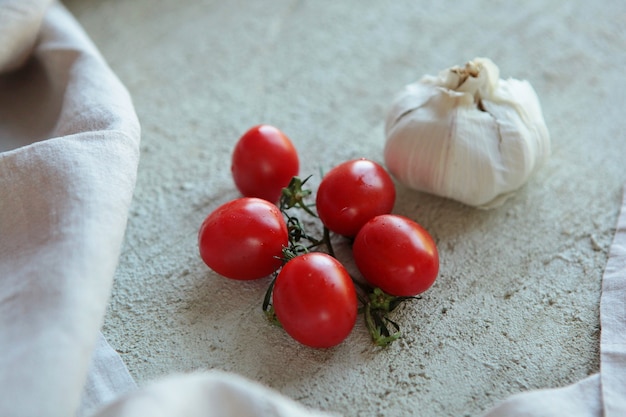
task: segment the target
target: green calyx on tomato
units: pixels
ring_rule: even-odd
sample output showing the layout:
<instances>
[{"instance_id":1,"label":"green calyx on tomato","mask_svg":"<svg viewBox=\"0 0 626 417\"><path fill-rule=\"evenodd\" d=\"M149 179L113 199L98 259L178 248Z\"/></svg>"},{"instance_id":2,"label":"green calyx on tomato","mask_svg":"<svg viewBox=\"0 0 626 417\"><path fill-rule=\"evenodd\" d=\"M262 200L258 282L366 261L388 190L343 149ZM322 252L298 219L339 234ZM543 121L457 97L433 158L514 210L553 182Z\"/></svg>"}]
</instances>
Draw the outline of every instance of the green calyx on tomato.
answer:
<instances>
[{"instance_id":1,"label":"green calyx on tomato","mask_svg":"<svg viewBox=\"0 0 626 417\"><path fill-rule=\"evenodd\" d=\"M366 325L374 343L378 346L384 347L401 337L402 333L398 324L389 318L389 314L404 301L419 298L417 297L401 297L393 296L376 287L369 289L368 293L369 299L365 302L364 311Z\"/></svg>"}]
</instances>

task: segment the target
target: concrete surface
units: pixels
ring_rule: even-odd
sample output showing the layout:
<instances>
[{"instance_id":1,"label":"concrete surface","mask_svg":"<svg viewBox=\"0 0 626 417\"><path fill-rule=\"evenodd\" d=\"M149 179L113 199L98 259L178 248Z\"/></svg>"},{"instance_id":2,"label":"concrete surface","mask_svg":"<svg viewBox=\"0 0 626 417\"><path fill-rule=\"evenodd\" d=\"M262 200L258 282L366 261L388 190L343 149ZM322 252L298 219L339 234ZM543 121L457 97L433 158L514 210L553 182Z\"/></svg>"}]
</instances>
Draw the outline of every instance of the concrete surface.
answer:
<instances>
[{"instance_id":1,"label":"concrete surface","mask_svg":"<svg viewBox=\"0 0 626 417\"><path fill-rule=\"evenodd\" d=\"M597 371L600 285L626 173L626 132L624 73L626 63L626 10L620 0L600 2L531 0L524 3L487 0L426 2L412 1L259 1L70 0L65 1L133 95L143 129L142 157L133 208L104 331L140 385L171 372L215 368L235 372L268 385L305 404L349 416L476 416L510 394L537 388L564 386ZM405 337L384 351L372 347L361 321L345 344L330 350L312 350L297 344L265 321L260 305L268 280L246 283L229 281L210 272L197 256L196 235L200 223L213 208L237 196L229 172L230 153L236 139L253 124L270 122L290 135L304 159L301 172L315 174L347 159L363 156L382 161L384 113L393 96L405 83L478 56L488 56L500 66L502 76L529 80L538 92L553 142L552 158L513 199L494 211L482 211L399 187L395 212L415 218L434 235L441 253L441 273L435 285L418 301L403 306L395 317L405 330Z\"/></svg>"}]
</instances>

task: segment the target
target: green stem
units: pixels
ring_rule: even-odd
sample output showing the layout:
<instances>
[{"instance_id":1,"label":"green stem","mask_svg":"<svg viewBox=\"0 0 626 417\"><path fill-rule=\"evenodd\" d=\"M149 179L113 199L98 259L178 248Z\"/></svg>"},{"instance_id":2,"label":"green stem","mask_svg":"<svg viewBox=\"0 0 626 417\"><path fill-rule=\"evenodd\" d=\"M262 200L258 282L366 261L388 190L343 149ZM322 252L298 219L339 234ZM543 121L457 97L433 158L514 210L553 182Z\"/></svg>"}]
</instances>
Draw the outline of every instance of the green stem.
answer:
<instances>
[{"instance_id":1,"label":"green stem","mask_svg":"<svg viewBox=\"0 0 626 417\"><path fill-rule=\"evenodd\" d=\"M364 302L364 313L366 325L374 343L378 346L385 347L401 337L402 333L399 325L388 317L388 316L398 305L407 300L417 298L417 297L394 296L386 293L379 288L369 288L365 285L353 280L363 290L367 288L366 292L368 297Z\"/></svg>"},{"instance_id":2,"label":"green stem","mask_svg":"<svg viewBox=\"0 0 626 417\"><path fill-rule=\"evenodd\" d=\"M385 347L401 337L401 332L398 325L394 322L388 319L377 310L372 311L371 304L367 304L365 308L365 318L366 324L373 341L377 346ZM386 325L385 321L390 322L396 328L395 332L391 333Z\"/></svg>"},{"instance_id":3,"label":"green stem","mask_svg":"<svg viewBox=\"0 0 626 417\"><path fill-rule=\"evenodd\" d=\"M276 325L281 326L280 322L278 320L274 311L273 305L271 303L272 294L275 283L277 277L277 273L275 273L265 294L263 303L262 307L265 314L267 318L271 323Z\"/></svg>"},{"instance_id":4,"label":"green stem","mask_svg":"<svg viewBox=\"0 0 626 417\"><path fill-rule=\"evenodd\" d=\"M327 248L328 252L330 256L335 257L335 253L333 248L331 239L330 234L330 230L325 226L324 225L323 234L323 241L325 244Z\"/></svg>"}]
</instances>

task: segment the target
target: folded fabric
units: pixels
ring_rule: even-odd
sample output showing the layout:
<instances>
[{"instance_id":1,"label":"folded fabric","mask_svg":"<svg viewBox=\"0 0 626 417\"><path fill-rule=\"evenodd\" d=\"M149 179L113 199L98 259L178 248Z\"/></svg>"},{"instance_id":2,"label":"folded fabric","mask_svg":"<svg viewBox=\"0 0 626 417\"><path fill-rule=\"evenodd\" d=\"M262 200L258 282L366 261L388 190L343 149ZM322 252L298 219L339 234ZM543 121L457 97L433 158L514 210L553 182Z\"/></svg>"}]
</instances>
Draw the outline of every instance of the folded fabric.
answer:
<instances>
[{"instance_id":1,"label":"folded fabric","mask_svg":"<svg viewBox=\"0 0 626 417\"><path fill-rule=\"evenodd\" d=\"M0 1L0 75L0 143L4 149L20 147L0 153L0 353L0 416L73 416L77 411L108 300L113 277L119 256L136 177L139 153L139 125L129 94L71 15L59 2Z\"/></svg>"},{"instance_id":2,"label":"folded fabric","mask_svg":"<svg viewBox=\"0 0 626 417\"><path fill-rule=\"evenodd\" d=\"M601 356L600 354L601 364L600 370L602 391L602 400L605 417L613 417L626 416L626 188L625 190L621 210L603 279L600 309L601 329Z\"/></svg>"},{"instance_id":3,"label":"folded fabric","mask_svg":"<svg viewBox=\"0 0 626 417\"><path fill-rule=\"evenodd\" d=\"M39 34L39 29L48 5L50 4L52 0L24 0L20 1L8 0L0 0L0 39L4 39L0 46L0 73L14 70L22 66L25 61L29 58L31 54Z\"/></svg>"},{"instance_id":4,"label":"folded fabric","mask_svg":"<svg viewBox=\"0 0 626 417\"><path fill-rule=\"evenodd\" d=\"M331 417L332 415L308 409L270 389L259 384L233 374L216 371L188 374L172 375L141 390L132 393L97 413L94 417L136 417L140 416L163 417L179 416L184 417L324 417Z\"/></svg>"},{"instance_id":5,"label":"folded fabric","mask_svg":"<svg viewBox=\"0 0 626 417\"><path fill-rule=\"evenodd\" d=\"M102 334L99 334L98 340L94 352L88 374L86 383L83 390L80 406L75 417L88 417L95 411L104 405L115 400L123 394L129 393L136 389L136 385L121 358L113 348L108 343Z\"/></svg>"}]
</instances>

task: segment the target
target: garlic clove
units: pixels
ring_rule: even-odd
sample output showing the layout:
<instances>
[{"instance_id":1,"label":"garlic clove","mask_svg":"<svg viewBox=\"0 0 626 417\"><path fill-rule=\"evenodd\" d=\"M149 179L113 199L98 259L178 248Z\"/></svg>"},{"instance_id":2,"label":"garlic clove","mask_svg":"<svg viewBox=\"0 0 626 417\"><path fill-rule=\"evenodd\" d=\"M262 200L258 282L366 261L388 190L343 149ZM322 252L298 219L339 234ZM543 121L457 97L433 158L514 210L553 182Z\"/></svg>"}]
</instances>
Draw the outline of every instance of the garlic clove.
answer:
<instances>
[{"instance_id":1,"label":"garlic clove","mask_svg":"<svg viewBox=\"0 0 626 417\"><path fill-rule=\"evenodd\" d=\"M453 67L440 73L437 77L427 75L417 82L407 86L398 94L388 112L385 122L386 140L384 154L385 162L391 174L408 187L461 201L466 204L483 208L492 208L501 204L528 180L529 176L545 161L550 151L550 141L537 96L529 83L512 79L500 80L498 67L487 58L478 58L462 67Z\"/></svg>"}]
</instances>

